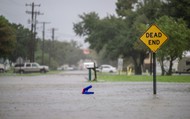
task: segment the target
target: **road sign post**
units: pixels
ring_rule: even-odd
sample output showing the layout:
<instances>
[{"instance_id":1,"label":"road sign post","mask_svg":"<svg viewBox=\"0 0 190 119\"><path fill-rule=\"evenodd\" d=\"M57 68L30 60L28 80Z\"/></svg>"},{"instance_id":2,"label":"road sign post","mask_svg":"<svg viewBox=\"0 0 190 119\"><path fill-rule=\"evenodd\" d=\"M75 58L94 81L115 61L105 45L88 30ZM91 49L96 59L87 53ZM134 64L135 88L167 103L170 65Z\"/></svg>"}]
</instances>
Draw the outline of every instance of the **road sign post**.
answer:
<instances>
[{"instance_id":1,"label":"road sign post","mask_svg":"<svg viewBox=\"0 0 190 119\"><path fill-rule=\"evenodd\" d=\"M168 39L166 35L154 24L150 26L147 30L140 38L140 39L153 53L153 94L156 94L157 93L156 82L156 52L167 40Z\"/></svg>"},{"instance_id":2,"label":"road sign post","mask_svg":"<svg viewBox=\"0 0 190 119\"><path fill-rule=\"evenodd\" d=\"M156 79L156 53L153 53L153 94L156 94L157 92Z\"/></svg>"}]
</instances>

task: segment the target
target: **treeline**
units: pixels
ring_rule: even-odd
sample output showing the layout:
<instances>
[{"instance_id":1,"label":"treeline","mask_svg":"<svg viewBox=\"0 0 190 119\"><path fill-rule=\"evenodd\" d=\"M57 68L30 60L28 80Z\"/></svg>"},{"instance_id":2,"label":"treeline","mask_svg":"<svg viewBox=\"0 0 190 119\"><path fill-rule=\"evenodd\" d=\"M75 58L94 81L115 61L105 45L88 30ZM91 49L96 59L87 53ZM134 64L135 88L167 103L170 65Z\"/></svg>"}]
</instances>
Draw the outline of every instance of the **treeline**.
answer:
<instances>
[{"instance_id":1,"label":"treeline","mask_svg":"<svg viewBox=\"0 0 190 119\"><path fill-rule=\"evenodd\" d=\"M99 52L103 52L105 57L111 59L116 60L121 56L126 62L131 60L134 66L135 74L142 74L142 68L144 60L151 51L139 40L140 36L144 33L149 26L154 23L158 25L161 30L170 38L161 48L157 53L157 58L161 64L162 72L164 76L165 71L163 62L166 60L170 62L168 72L165 74L171 75L172 71L173 61L182 57L185 52L190 50L190 28L190 0L128 0L118 0L116 3L116 11L117 15L110 15L104 18L100 18L97 13L93 12L89 13L85 13L79 16L81 20L80 22L74 24L74 30L77 35L81 36L85 36L85 41L89 43L91 48Z\"/></svg>"},{"instance_id":2,"label":"treeline","mask_svg":"<svg viewBox=\"0 0 190 119\"><path fill-rule=\"evenodd\" d=\"M44 42L44 46L42 39L37 38L35 44L35 61L41 64L49 65L51 69L55 69L59 66L66 64L73 65L77 65L77 62L81 59L91 58L90 54L88 56L84 54L82 49L80 49L80 46L76 41L72 40L69 42L64 42L56 40L54 41L47 39ZM26 29L23 25L11 23L4 17L0 15L0 58L7 59L8 59L12 62L16 62L19 57L20 57L25 61L29 60L31 41L30 43L31 37L31 32L27 27ZM44 57L42 60L42 52L44 51L43 55Z\"/></svg>"}]
</instances>

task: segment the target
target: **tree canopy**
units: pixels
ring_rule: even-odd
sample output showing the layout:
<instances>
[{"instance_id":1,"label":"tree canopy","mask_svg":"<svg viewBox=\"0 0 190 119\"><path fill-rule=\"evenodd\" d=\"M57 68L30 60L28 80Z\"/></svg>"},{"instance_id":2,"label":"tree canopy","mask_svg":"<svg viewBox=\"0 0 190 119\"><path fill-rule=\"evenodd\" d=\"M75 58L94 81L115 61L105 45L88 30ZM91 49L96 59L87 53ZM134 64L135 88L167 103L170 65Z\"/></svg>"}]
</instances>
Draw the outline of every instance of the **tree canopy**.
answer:
<instances>
[{"instance_id":1,"label":"tree canopy","mask_svg":"<svg viewBox=\"0 0 190 119\"><path fill-rule=\"evenodd\" d=\"M168 35L169 39L164 45L158 52L158 56L160 59L161 64L163 65L163 61L165 60L169 60L170 64L169 65L169 69L167 72L168 75L171 75L172 71L172 69L173 61L177 59L182 57L184 51L186 51L190 50L189 45L189 38L190 30L185 22L181 19L174 20L172 17L164 16L163 16L156 20L156 22L163 31L164 33ZM162 66L163 73L165 71L164 66Z\"/></svg>"},{"instance_id":2,"label":"tree canopy","mask_svg":"<svg viewBox=\"0 0 190 119\"><path fill-rule=\"evenodd\" d=\"M163 2L162 10L165 16L166 15L170 16L176 19L179 19L180 18L184 20L184 22L185 20L188 26L189 29L190 27L190 20L189 22L190 16L190 1L188 0L165 0L167 1Z\"/></svg>"},{"instance_id":3,"label":"tree canopy","mask_svg":"<svg viewBox=\"0 0 190 119\"><path fill-rule=\"evenodd\" d=\"M4 58L8 56L10 54L11 54L15 47L16 38L15 31L11 26L9 22L2 16L0 16L0 55L1 55L0 57L4 57Z\"/></svg>"},{"instance_id":4,"label":"tree canopy","mask_svg":"<svg viewBox=\"0 0 190 119\"><path fill-rule=\"evenodd\" d=\"M21 58L27 59L28 56L29 58L29 51L30 53L29 47L30 43L29 45L30 34L30 30L26 28L20 24L17 24L19 25L13 23L12 26L15 30L16 39L15 48L9 57L12 61L17 61L15 60L19 57L23 57Z\"/></svg>"}]
</instances>

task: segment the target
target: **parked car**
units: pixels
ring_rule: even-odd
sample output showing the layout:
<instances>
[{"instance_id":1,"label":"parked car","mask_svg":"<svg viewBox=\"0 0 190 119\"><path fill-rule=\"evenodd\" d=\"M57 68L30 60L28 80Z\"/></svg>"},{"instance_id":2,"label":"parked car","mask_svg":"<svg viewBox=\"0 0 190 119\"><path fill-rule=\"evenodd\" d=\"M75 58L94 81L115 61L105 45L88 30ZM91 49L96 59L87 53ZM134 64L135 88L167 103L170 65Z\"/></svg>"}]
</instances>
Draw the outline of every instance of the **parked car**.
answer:
<instances>
[{"instance_id":1,"label":"parked car","mask_svg":"<svg viewBox=\"0 0 190 119\"><path fill-rule=\"evenodd\" d=\"M22 73L29 72L27 73L32 72L38 72L45 73L49 71L49 67L44 65L43 66L38 64L39 63L34 62L32 63L28 63L20 64L16 64L14 67L14 72Z\"/></svg>"},{"instance_id":2,"label":"parked car","mask_svg":"<svg viewBox=\"0 0 190 119\"><path fill-rule=\"evenodd\" d=\"M100 67L95 70L98 72L104 72L113 73L117 72L117 71L116 67L114 67L110 65L104 64L106 65L101 65Z\"/></svg>"},{"instance_id":3,"label":"parked car","mask_svg":"<svg viewBox=\"0 0 190 119\"><path fill-rule=\"evenodd\" d=\"M6 71L10 70L10 66L4 65L5 64L0 64L0 73L3 72L8 72Z\"/></svg>"}]
</instances>

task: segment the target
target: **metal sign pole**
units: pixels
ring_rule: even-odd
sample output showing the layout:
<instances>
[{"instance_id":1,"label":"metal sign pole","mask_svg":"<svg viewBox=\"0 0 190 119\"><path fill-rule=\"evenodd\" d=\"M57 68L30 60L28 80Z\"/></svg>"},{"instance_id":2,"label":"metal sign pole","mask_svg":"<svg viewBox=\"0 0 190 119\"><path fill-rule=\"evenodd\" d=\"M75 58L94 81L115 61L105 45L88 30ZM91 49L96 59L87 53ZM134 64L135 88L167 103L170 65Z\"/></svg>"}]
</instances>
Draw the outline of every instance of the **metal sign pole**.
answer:
<instances>
[{"instance_id":1,"label":"metal sign pole","mask_svg":"<svg viewBox=\"0 0 190 119\"><path fill-rule=\"evenodd\" d=\"M153 52L153 94L156 94L157 93L156 88L156 53Z\"/></svg>"}]
</instances>

